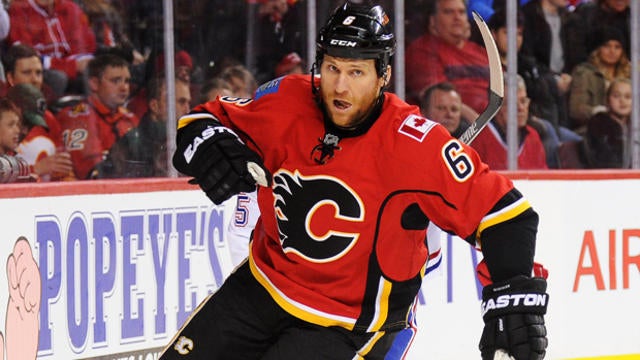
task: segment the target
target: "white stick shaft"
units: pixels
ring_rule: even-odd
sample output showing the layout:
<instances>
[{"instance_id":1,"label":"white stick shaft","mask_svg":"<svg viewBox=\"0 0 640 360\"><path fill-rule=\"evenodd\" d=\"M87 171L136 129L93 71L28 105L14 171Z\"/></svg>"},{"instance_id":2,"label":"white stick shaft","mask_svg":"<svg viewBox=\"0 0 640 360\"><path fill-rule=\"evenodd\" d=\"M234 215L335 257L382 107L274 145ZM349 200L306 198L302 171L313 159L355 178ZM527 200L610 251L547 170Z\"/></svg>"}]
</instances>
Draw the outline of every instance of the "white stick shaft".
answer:
<instances>
[{"instance_id":1,"label":"white stick shaft","mask_svg":"<svg viewBox=\"0 0 640 360\"><path fill-rule=\"evenodd\" d=\"M473 16L476 23L482 36L487 54L489 65L490 79L489 86L490 88L488 105L485 109L463 134L459 138L463 143L470 144L480 132L496 114L500 108L502 104L504 93L504 87L503 72L498 50L490 30L480 15L473 11Z\"/></svg>"}]
</instances>

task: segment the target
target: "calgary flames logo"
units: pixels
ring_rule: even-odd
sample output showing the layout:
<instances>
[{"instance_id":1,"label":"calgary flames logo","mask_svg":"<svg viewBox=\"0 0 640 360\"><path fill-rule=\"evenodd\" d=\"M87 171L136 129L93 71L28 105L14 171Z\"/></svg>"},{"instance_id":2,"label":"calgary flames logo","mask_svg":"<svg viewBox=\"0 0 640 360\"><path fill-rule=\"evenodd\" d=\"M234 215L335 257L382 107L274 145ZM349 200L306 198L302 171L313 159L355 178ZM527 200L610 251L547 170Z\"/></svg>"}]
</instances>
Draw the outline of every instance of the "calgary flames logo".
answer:
<instances>
[{"instance_id":1,"label":"calgary flames logo","mask_svg":"<svg viewBox=\"0 0 640 360\"><path fill-rule=\"evenodd\" d=\"M340 257L355 245L359 236L358 232L354 230L354 223L361 223L364 218L364 207L361 200L352 189L336 178L325 176L304 177L297 172L292 173L282 170L274 174L274 205L279 231L280 240L285 253L294 253L310 261L319 263L332 261Z\"/></svg>"},{"instance_id":2,"label":"calgary flames logo","mask_svg":"<svg viewBox=\"0 0 640 360\"><path fill-rule=\"evenodd\" d=\"M180 336L174 345L174 350L177 352L182 355L186 355L190 353L193 349L194 344L192 340L191 339L184 336Z\"/></svg>"}]
</instances>

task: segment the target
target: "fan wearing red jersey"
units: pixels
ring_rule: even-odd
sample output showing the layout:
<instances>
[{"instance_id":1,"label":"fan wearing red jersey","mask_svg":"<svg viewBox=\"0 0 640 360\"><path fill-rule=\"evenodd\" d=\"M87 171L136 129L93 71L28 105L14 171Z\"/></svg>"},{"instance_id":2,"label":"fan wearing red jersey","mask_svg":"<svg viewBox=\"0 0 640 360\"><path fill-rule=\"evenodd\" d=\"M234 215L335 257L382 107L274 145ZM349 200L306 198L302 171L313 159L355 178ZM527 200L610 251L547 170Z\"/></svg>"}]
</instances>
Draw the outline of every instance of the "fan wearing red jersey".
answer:
<instances>
[{"instance_id":1,"label":"fan wearing red jersey","mask_svg":"<svg viewBox=\"0 0 640 360\"><path fill-rule=\"evenodd\" d=\"M130 78L129 63L124 59L114 54L104 54L95 57L89 62L88 79L88 86L90 93L86 100L63 108L57 115L62 131L62 136L65 147L71 156L75 176L80 180L102 178L113 170L105 161L112 146L130 130L138 125L139 119L124 106L130 94Z\"/></svg>"},{"instance_id":2,"label":"fan wearing red jersey","mask_svg":"<svg viewBox=\"0 0 640 360\"><path fill-rule=\"evenodd\" d=\"M160 359L398 359L403 352L391 348L398 335L410 326L411 313L430 253L425 237L430 223L461 237L482 250L489 280L483 292L485 328L479 345L483 359L491 359L499 348L519 359L543 359L547 343L544 316L547 300L545 279L532 276L538 215L509 179L490 170L471 147L452 137L444 127L421 116L418 108L385 91L391 76L391 62L396 42L387 16L381 7L347 2L337 8L319 34L312 75L290 75L262 84L251 99L224 97L200 105L179 119L173 166L198 184L214 203L219 204L238 193L256 190L256 173L265 175L257 193L260 216L254 229L248 260L235 269L218 291L203 301L165 349ZM539 300L532 303L515 301L529 296Z\"/></svg>"}]
</instances>

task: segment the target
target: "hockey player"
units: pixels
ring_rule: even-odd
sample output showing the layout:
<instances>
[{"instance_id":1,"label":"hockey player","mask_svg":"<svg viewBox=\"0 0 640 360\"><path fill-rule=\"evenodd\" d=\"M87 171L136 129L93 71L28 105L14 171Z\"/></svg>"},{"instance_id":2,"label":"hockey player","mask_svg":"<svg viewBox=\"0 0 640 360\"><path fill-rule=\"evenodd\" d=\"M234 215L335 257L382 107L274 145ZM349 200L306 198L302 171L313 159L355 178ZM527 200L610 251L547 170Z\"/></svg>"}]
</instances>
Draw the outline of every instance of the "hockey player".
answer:
<instances>
[{"instance_id":1,"label":"hockey player","mask_svg":"<svg viewBox=\"0 0 640 360\"><path fill-rule=\"evenodd\" d=\"M459 236L482 250L490 282L483 290L484 330L479 344L483 359L492 359L497 349L504 349L517 359L543 359L547 343L544 317L547 303L546 280L532 276L538 215L509 179L489 170L472 148L451 137L444 127L420 116L419 109L384 91L390 80L395 41L386 13L380 7L347 3L337 8L319 34L313 75L290 75L261 85L252 100L224 98L203 104L179 119L174 167L192 178L216 205L238 193L253 191L259 183L258 200L261 215L254 230L248 260L235 270L217 292L202 303L163 352L162 359L385 359L397 334L408 327L409 314L418 292L430 250L424 240L428 222Z\"/></svg>"}]
</instances>

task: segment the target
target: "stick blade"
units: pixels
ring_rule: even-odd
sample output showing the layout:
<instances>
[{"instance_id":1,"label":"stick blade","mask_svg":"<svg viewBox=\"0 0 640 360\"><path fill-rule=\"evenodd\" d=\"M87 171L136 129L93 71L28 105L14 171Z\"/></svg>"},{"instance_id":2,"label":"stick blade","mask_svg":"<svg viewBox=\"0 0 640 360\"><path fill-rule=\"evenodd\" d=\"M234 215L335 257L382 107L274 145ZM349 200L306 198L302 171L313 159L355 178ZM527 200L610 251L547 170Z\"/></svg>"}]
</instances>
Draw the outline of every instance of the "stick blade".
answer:
<instances>
[{"instance_id":1,"label":"stick blade","mask_svg":"<svg viewBox=\"0 0 640 360\"><path fill-rule=\"evenodd\" d=\"M460 137L460 141L467 144L471 143L479 133L494 116L499 110L502 104L504 93L504 83L502 65L497 47L490 30L484 20L475 10L473 14L474 19L482 36L488 59L490 76L489 87L489 99L487 107Z\"/></svg>"},{"instance_id":2,"label":"stick blade","mask_svg":"<svg viewBox=\"0 0 640 360\"><path fill-rule=\"evenodd\" d=\"M489 29L484 20L477 12L473 11L472 14L482 36L485 46L490 66L490 70L499 69L501 71L490 71L490 90L500 97L503 97L504 93L504 86L502 70L502 64L499 56L499 52L496 45L490 30Z\"/></svg>"}]
</instances>

